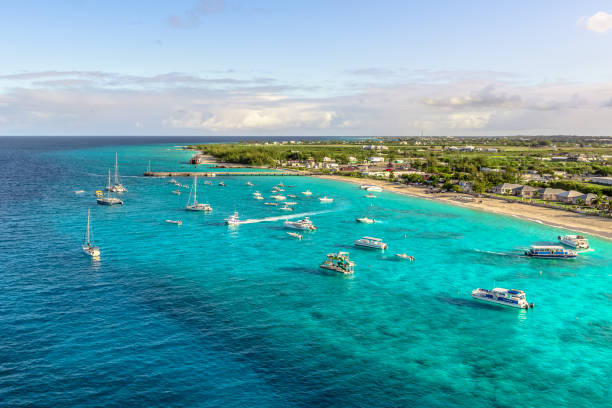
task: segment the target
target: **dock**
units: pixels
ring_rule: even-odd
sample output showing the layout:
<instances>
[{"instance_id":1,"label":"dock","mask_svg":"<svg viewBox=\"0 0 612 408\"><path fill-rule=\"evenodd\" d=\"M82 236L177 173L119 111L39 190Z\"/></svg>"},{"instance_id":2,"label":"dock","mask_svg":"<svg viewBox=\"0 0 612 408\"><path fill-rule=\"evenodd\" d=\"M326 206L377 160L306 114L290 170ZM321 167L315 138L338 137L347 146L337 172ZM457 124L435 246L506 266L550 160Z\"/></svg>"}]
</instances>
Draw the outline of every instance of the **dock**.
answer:
<instances>
[{"instance_id":1,"label":"dock","mask_svg":"<svg viewBox=\"0 0 612 408\"><path fill-rule=\"evenodd\" d=\"M307 172L272 172L262 171L258 172L228 171L208 172L188 171L166 172L154 172L148 171L144 173L144 177L192 177L196 176L201 177L234 176L246 176L250 177L273 176L279 177L294 176L308 176L311 174Z\"/></svg>"}]
</instances>

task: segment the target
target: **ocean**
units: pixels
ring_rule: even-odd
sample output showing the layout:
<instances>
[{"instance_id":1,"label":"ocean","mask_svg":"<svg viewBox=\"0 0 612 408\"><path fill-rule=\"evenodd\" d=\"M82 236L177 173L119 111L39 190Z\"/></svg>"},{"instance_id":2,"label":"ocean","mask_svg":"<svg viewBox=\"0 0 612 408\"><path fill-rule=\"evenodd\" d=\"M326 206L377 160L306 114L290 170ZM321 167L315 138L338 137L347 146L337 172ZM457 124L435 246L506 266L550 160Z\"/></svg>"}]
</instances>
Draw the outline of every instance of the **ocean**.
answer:
<instances>
[{"instance_id":1,"label":"ocean","mask_svg":"<svg viewBox=\"0 0 612 408\"><path fill-rule=\"evenodd\" d=\"M178 147L189 143L235 141L241 138L29 138L0 138L0 394L0 406L15 407L183 406L204 407L388 407L411 406L434 407L610 407L612 368L612 242L588 235L593 249L574 260L543 260L524 258L523 251L534 241L552 241L568 231L522 220L384 192L372 201L354 184L302 177L217 177L210 186L199 180L198 199L213 206L212 214L184 212L189 190L177 196L168 180L142 177L150 160L152 171L189 169L191 153ZM287 235L282 223L287 213L266 205L274 184L285 183L285 193L298 195L294 216L307 214L319 229L298 240ZM470 299L471 289L498 287L524 289L534 309L520 310L481 303ZM121 195L124 206L96 206L94 191L103 188L118 152L120 172L128 192ZM347 251L356 263L355 276L343 276L318 268L328 252ZM88 208L91 212L94 241L103 252L99 261L91 260L81 250ZM386 252L358 249L351 242L363 236L382 237L390 246ZM223 220L234 212L255 222L228 229ZM367 225L354 222L361 215L381 221ZM405 252L416 257L414 262L397 259L393 254ZM335 202L322 205L317 198L327 194ZM259 190L267 199L253 200L252 191ZM183 226L165 223L166 219L183 220ZM308 188L314 193L309 199L299 193ZM177 178L189 186L193 180Z\"/></svg>"}]
</instances>

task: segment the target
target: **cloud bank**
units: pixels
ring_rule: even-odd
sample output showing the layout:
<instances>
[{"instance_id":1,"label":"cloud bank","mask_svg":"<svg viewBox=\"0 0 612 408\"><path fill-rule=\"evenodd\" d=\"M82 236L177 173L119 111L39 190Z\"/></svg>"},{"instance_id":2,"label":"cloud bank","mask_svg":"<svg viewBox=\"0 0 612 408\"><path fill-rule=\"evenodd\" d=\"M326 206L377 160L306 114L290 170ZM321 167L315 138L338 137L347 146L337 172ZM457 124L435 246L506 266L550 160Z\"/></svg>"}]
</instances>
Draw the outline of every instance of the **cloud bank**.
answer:
<instances>
[{"instance_id":1,"label":"cloud bank","mask_svg":"<svg viewBox=\"0 0 612 408\"><path fill-rule=\"evenodd\" d=\"M579 24L585 22L585 26L588 30L597 32L602 33L612 30L612 14L609 14L603 11L599 11L585 20L583 18L579 20Z\"/></svg>"}]
</instances>

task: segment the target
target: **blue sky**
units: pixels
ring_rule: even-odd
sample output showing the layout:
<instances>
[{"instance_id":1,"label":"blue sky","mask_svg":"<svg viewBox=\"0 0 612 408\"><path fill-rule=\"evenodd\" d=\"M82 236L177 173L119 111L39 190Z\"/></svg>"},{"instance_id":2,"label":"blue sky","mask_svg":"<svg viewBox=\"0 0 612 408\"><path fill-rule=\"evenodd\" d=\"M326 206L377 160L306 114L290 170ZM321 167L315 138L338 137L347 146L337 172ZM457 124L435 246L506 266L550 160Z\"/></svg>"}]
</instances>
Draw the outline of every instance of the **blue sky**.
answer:
<instances>
[{"instance_id":1,"label":"blue sky","mask_svg":"<svg viewBox=\"0 0 612 408\"><path fill-rule=\"evenodd\" d=\"M430 134L512 134L551 133L608 134L612 107L612 6L609 1L330 1L243 1L239 0L107 1L4 1L0 21L0 56L0 134L169 134L416 135L423 129Z\"/></svg>"}]
</instances>

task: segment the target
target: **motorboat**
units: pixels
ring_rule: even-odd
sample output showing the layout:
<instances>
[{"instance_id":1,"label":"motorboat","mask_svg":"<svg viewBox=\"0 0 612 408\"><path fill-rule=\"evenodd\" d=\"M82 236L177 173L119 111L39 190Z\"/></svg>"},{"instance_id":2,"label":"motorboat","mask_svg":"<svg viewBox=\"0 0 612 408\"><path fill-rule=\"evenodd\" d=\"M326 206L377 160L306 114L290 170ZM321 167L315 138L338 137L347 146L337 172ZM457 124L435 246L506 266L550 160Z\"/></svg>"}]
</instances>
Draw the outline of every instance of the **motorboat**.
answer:
<instances>
[{"instance_id":1,"label":"motorboat","mask_svg":"<svg viewBox=\"0 0 612 408\"><path fill-rule=\"evenodd\" d=\"M337 253L333 253L327 254L325 261L320 265L321 268L341 273L346 275L354 273L354 269L355 263L350 261L348 252L339 252Z\"/></svg>"},{"instance_id":2,"label":"motorboat","mask_svg":"<svg viewBox=\"0 0 612 408\"><path fill-rule=\"evenodd\" d=\"M225 183L221 181L221 182L218 183L219 186L226 186L226 184Z\"/></svg>"},{"instance_id":3,"label":"motorboat","mask_svg":"<svg viewBox=\"0 0 612 408\"><path fill-rule=\"evenodd\" d=\"M564 245L569 246L576 249L589 249L589 243L588 239L581 235L567 235L563 236L559 235L558 238L559 242Z\"/></svg>"},{"instance_id":4,"label":"motorboat","mask_svg":"<svg viewBox=\"0 0 612 408\"><path fill-rule=\"evenodd\" d=\"M360 218L356 218L356 220L358 223L362 223L371 224L377 222L375 221L377 220L366 217L362 217Z\"/></svg>"},{"instance_id":5,"label":"motorboat","mask_svg":"<svg viewBox=\"0 0 612 408\"><path fill-rule=\"evenodd\" d=\"M225 219L225 223L230 226L236 226L240 224L241 222L238 215L238 212L234 212L231 216Z\"/></svg>"},{"instance_id":6,"label":"motorboat","mask_svg":"<svg viewBox=\"0 0 612 408\"><path fill-rule=\"evenodd\" d=\"M291 221L287 219L284 223L284 227L287 228L302 230L307 230L312 231L317 229L313 224L311 220L307 217L303 218L305 219L295 221Z\"/></svg>"},{"instance_id":7,"label":"motorboat","mask_svg":"<svg viewBox=\"0 0 612 408\"><path fill-rule=\"evenodd\" d=\"M286 197L282 195L278 194L272 196L270 197L276 200L283 201L281 200L286 200Z\"/></svg>"},{"instance_id":8,"label":"motorboat","mask_svg":"<svg viewBox=\"0 0 612 408\"><path fill-rule=\"evenodd\" d=\"M365 198L376 198L377 196L370 192L369 194L365 195Z\"/></svg>"},{"instance_id":9,"label":"motorboat","mask_svg":"<svg viewBox=\"0 0 612 408\"><path fill-rule=\"evenodd\" d=\"M289 211L294 211L294 208L293 208L289 206L285 205L279 208L280 210Z\"/></svg>"},{"instance_id":10,"label":"motorboat","mask_svg":"<svg viewBox=\"0 0 612 408\"><path fill-rule=\"evenodd\" d=\"M322 203L330 203L334 201L334 199L332 198L330 198L326 196L319 198L319 201Z\"/></svg>"},{"instance_id":11,"label":"motorboat","mask_svg":"<svg viewBox=\"0 0 612 408\"><path fill-rule=\"evenodd\" d=\"M354 245L357 246L369 248L385 250L388 248L387 244L383 242L381 238L367 237L363 237L358 240L354 240Z\"/></svg>"},{"instance_id":12,"label":"motorboat","mask_svg":"<svg viewBox=\"0 0 612 408\"><path fill-rule=\"evenodd\" d=\"M287 235L297 238L300 240L302 240L302 235L294 232L287 232Z\"/></svg>"},{"instance_id":13,"label":"motorboat","mask_svg":"<svg viewBox=\"0 0 612 408\"><path fill-rule=\"evenodd\" d=\"M399 254L395 254L396 257L409 260L412 261L414 261L415 258L412 256L406 254L406 253L403 253Z\"/></svg>"},{"instance_id":14,"label":"motorboat","mask_svg":"<svg viewBox=\"0 0 612 408\"><path fill-rule=\"evenodd\" d=\"M178 195L182 194L181 193L181 191L179 190L173 190L172 193Z\"/></svg>"},{"instance_id":15,"label":"motorboat","mask_svg":"<svg viewBox=\"0 0 612 408\"><path fill-rule=\"evenodd\" d=\"M267 202L265 203L264 204L264 205L271 206L278 206L278 203L276 202Z\"/></svg>"},{"instance_id":16,"label":"motorboat","mask_svg":"<svg viewBox=\"0 0 612 408\"><path fill-rule=\"evenodd\" d=\"M312 192L310 190L307 190L301 193L302 194L306 196L308 196L312 195Z\"/></svg>"}]
</instances>

